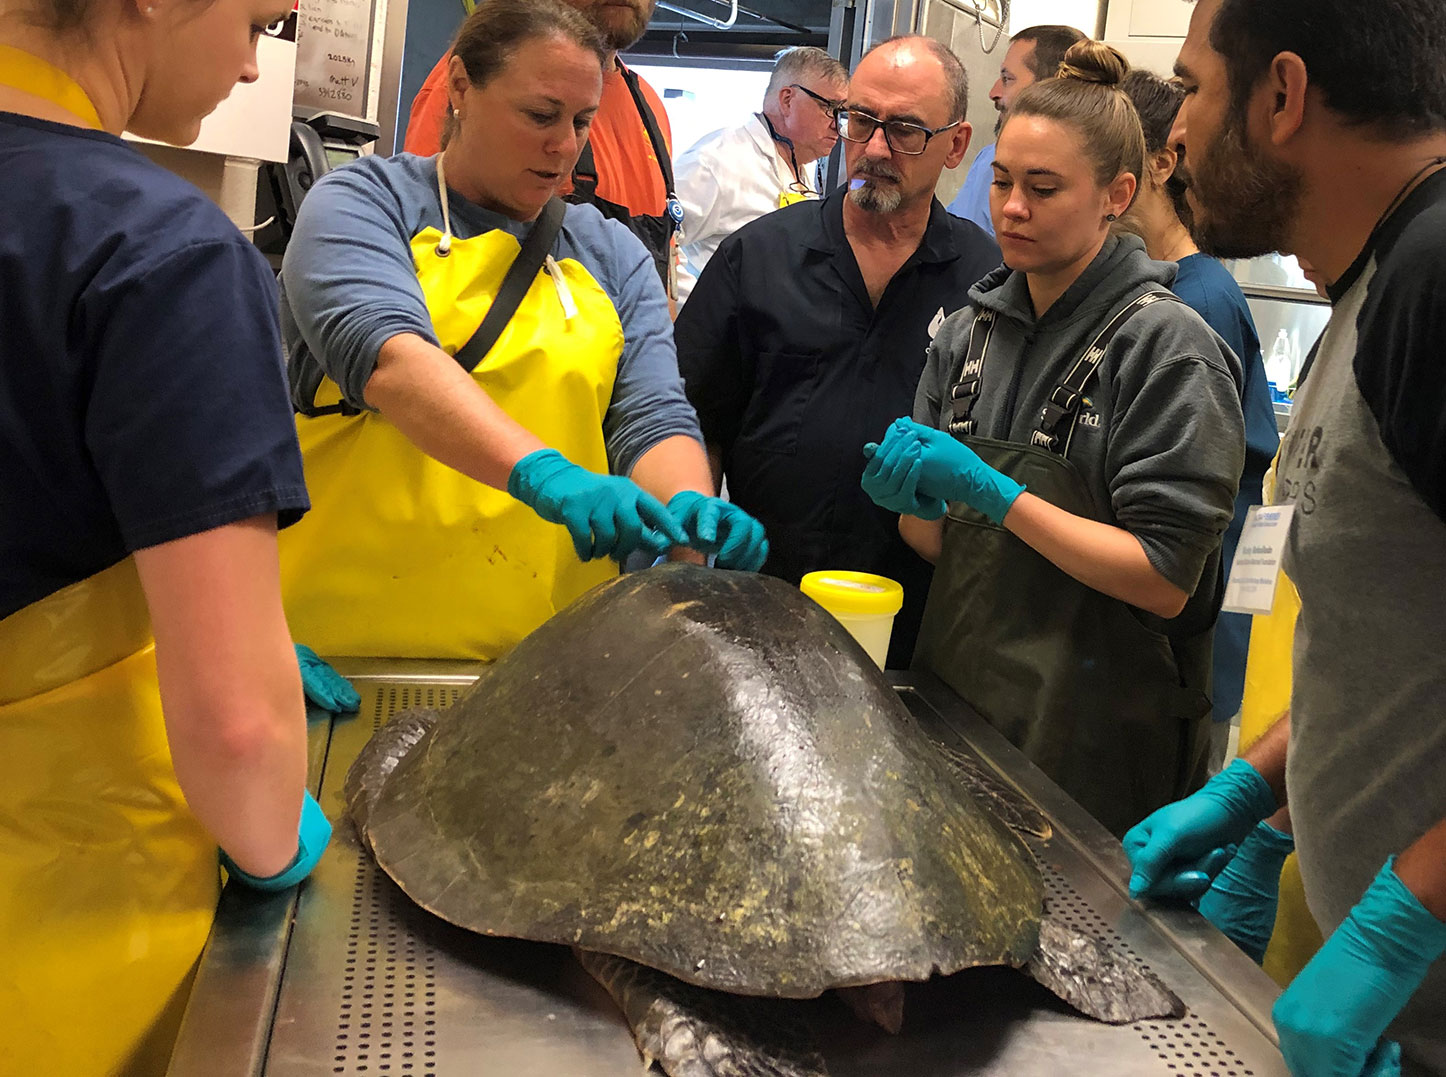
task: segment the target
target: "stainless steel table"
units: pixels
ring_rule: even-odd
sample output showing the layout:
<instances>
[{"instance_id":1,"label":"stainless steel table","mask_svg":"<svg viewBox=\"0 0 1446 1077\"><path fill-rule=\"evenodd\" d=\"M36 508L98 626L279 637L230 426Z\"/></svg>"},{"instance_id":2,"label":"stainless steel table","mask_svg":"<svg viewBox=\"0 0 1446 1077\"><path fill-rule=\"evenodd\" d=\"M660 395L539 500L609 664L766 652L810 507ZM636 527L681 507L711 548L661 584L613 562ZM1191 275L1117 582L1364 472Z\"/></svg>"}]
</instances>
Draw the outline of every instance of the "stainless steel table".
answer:
<instances>
[{"instance_id":1,"label":"stainless steel table","mask_svg":"<svg viewBox=\"0 0 1446 1077\"><path fill-rule=\"evenodd\" d=\"M171 1077L479 1075L485 1077L639 1077L641 1063L616 1008L562 947L477 937L444 924L412 905L360 849L343 814L342 785L347 768L372 731L398 710L416 706L443 707L456 699L474 680L477 668L460 663L338 661L363 696L361 715L332 722L316 715L312 728L312 790L337 827L331 848L299 893L261 897L231 886L223 895L169 1070ZM1278 989L1257 967L1193 911L1140 907L1125 895L1128 867L1117 842L949 691L932 678L890 675L902 697L931 735L959 750L972 752L1037 805L1055 825L1051 839L1032 843L1045 868L1050 908L1153 969L1189 1006L1185 1019L1112 1027L1078 1017L1021 974L1005 969L971 970L920 989L910 1000L904 1033L894 1037L850 1019L829 999L816 1004L827 1031L826 1057L836 1077L959 1077L964 1074L1255 1077L1285 1074L1268 1015Z\"/></svg>"}]
</instances>

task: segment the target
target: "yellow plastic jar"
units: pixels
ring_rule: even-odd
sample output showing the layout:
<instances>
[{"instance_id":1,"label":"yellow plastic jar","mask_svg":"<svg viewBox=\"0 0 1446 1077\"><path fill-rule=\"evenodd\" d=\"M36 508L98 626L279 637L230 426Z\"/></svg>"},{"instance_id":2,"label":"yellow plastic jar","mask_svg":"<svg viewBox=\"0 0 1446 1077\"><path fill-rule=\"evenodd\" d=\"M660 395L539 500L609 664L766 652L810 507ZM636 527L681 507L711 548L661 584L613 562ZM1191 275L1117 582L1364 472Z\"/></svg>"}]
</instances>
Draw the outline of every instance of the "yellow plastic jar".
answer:
<instances>
[{"instance_id":1,"label":"yellow plastic jar","mask_svg":"<svg viewBox=\"0 0 1446 1077\"><path fill-rule=\"evenodd\" d=\"M821 570L808 573L801 580L800 589L835 617L864 648L882 670L885 666L894 619L902 605L904 592L901 585L894 580L874 574L844 570Z\"/></svg>"}]
</instances>

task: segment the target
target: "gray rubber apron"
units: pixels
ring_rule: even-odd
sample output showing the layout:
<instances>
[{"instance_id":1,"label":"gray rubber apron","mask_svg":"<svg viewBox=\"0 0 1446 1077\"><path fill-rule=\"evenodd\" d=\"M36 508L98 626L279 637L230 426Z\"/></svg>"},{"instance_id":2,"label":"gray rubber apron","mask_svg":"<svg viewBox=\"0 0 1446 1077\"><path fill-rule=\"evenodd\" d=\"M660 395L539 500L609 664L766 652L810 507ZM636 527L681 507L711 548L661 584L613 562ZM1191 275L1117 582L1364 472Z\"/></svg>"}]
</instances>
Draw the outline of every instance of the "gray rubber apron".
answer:
<instances>
[{"instance_id":1,"label":"gray rubber apron","mask_svg":"<svg viewBox=\"0 0 1446 1077\"><path fill-rule=\"evenodd\" d=\"M952 503L944 522L943 545L926 606L913 666L939 676L1093 816L1118 835L1153 810L1193 790L1203 781L1208 741L1210 632L1175 640L1149 628L1134 609L1075 580L1017 538L962 503ZM976 320L964 372L952 395L954 418L949 430L987 463L1027 486L1031 493L1075 515L1110 522L1067 453L1080 398L1114 331L1149 300L1128 305L1110 323L1052 396L1029 445L975 437L969 413L976 399L992 321L987 311Z\"/></svg>"}]
</instances>

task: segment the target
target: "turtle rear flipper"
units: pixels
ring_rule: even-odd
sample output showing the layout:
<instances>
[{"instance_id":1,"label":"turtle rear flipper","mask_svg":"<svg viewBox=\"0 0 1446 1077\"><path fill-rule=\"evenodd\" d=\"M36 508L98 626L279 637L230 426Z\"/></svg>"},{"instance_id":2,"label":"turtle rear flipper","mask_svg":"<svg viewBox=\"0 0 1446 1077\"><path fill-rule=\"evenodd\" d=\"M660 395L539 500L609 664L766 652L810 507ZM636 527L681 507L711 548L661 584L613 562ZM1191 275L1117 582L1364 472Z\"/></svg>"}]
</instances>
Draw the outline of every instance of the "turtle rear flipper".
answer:
<instances>
[{"instance_id":1,"label":"turtle rear flipper","mask_svg":"<svg viewBox=\"0 0 1446 1077\"><path fill-rule=\"evenodd\" d=\"M359 753L347 773L344 783L344 795L348 811L359 834L365 841L368 815L387 779L403 757L432 730L440 716L440 711L424 708L415 708L398 712L375 733Z\"/></svg>"},{"instance_id":2,"label":"turtle rear flipper","mask_svg":"<svg viewBox=\"0 0 1446 1077\"><path fill-rule=\"evenodd\" d=\"M1146 1019L1184 1016L1186 1009L1183 1002L1153 973L1134 961L1118 956L1105 944L1066 925L1060 918L1046 912L1041 922L1039 947L1023 970L1073 1008L1088 1017L1111 1024L1123 1024Z\"/></svg>"},{"instance_id":3,"label":"turtle rear flipper","mask_svg":"<svg viewBox=\"0 0 1446 1077\"><path fill-rule=\"evenodd\" d=\"M623 1012L646 1067L655 1063L670 1077L827 1077L827 1068L810 1029L800 1020L791 1020L786 1013L787 1002L733 995L690 985L656 970L616 956L575 949L579 962L608 992Z\"/></svg>"}]
</instances>

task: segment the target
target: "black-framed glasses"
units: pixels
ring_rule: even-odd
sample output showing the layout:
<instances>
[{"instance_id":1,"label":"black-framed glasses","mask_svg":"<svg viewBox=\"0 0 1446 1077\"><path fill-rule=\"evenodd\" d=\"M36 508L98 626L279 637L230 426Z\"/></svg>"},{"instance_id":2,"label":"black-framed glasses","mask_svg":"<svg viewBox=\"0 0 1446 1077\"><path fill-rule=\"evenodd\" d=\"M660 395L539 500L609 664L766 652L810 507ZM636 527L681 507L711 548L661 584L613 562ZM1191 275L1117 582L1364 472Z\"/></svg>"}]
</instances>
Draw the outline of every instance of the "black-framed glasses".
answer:
<instances>
[{"instance_id":1,"label":"black-framed glasses","mask_svg":"<svg viewBox=\"0 0 1446 1077\"><path fill-rule=\"evenodd\" d=\"M839 111L836 116L840 138L860 144L869 142L877 130L883 129L886 143L891 151L908 155L922 154L933 137L957 127L962 119L934 129L902 120L883 120L861 111L846 108Z\"/></svg>"},{"instance_id":2,"label":"black-framed glasses","mask_svg":"<svg viewBox=\"0 0 1446 1077\"><path fill-rule=\"evenodd\" d=\"M803 85L794 83L788 86L801 91L816 102L833 119L837 114L843 107L845 103L841 100L831 99L821 95Z\"/></svg>"}]
</instances>

